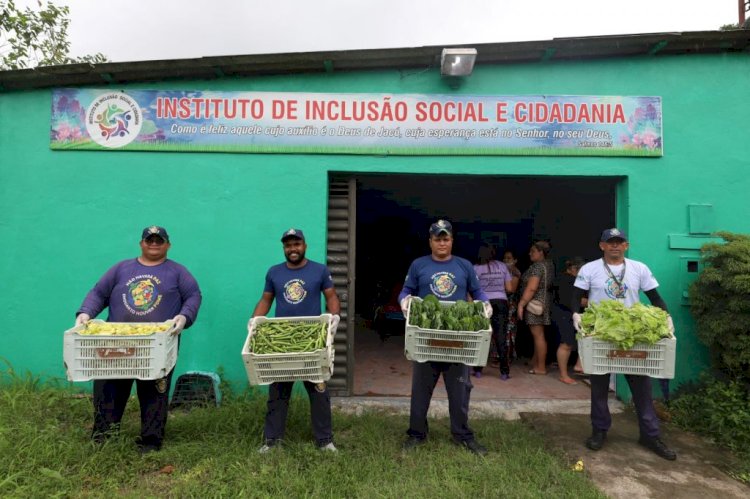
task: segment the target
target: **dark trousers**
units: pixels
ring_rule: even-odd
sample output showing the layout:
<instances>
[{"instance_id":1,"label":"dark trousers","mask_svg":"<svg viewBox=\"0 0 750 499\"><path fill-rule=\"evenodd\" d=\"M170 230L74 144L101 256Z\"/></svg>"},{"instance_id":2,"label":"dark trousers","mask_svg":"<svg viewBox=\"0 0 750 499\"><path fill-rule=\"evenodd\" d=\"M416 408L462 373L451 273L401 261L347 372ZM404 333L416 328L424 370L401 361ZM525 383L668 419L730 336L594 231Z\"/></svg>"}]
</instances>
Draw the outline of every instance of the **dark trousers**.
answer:
<instances>
[{"instance_id":1,"label":"dark trousers","mask_svg":"<svg viewBox=\"0 0 750 499\"><path fill-rule=\"evenodd\" d=\"M640 435L653 438L660 435L658 418L654 410L652 398L652 384L651 377L635 375L624 375L631 390L639 422ZM608 406L608 393L610 374L590 375L591 387L591 422L594 430L608 431L611 425L611 417Z\"/></svg>"},{"instance_id":2,"label":"dark trousers","mask_svg":"<svg viewBox=\"0 0 750 499\"><path fill-rule=\"evenodd\" d=\"M413 368L410 411L410 426L406 433L410 436L422 439L427 438L428 430L427 414L434 389L442 373L448 397L451 430L454 440L461 442L474 440L474 435L468 424L468 406L465 402L470 390L466 383L470 383L468 366L456 363L430 362L421 363L413 362Z\"/></svg>"},{"instance_id":3,"label":"dark trousers","mask_svg":"<svg viewBox=\"0 0 750 499\"><path fill-rule=\"evenodd\" d=\"M169 391L173 370L165 377L155 380L140 380L128 379L106 380L95 380L93 388L94 416L94 426L91 438L98 439L104 438L109 432L117 429L120 423L129 398L133 382L135 381L140 406L141 424L141 443L145 445L161 446L164 437L168 411Z\"/></svg>"},{"instance_id":4,"label":"dark trousers","mask_svg":"<svg viewBox=\"0 0 750 499\"><path fill-rule=\"evenodd\" d=\"M492 336L499 358L499 368L501 374L509 374L509 367L507 341L508 300L491 299L490 303L492 307L492 314L490 318L490 323L492 330ZM482 372L484 366L479 366L472 368L476 372Z\"/></svg>"},{"instance_id":5,"label":"dark trousers","mask_svg":"<svg viewBox=\"0 0 750 499\"><path fill-rule=\"evenodd\" d=\"M330 398L326 383L315 383L304 381L304 385L310 401L312 432L318 446L322 446L332 442L333 437ZM294 382L279 382L270 384L264 431L264 437L267 442L280 440L284 437L290 398Z\"/></svg>"}]
</instances>

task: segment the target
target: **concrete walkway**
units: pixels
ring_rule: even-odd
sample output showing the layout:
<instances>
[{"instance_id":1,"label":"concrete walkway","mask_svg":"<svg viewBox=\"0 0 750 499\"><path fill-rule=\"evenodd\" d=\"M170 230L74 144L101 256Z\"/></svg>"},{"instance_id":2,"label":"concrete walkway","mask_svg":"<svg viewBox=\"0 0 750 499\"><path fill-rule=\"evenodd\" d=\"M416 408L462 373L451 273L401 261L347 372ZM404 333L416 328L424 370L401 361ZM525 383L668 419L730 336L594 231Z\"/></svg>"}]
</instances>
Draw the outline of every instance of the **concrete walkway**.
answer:
<instances>
[{"instance_id":1,"label":"concrete walkway","mask_svg":"<svg viewBox=\"0 0 750 499\"><path fill-rule=\"evenodd\" d=\"M750 488L731 478L724 472L731 464L726 453L702 438L666 425L662 425L662 439L679 454L676 461L667 461L640 446L637 442L639 433L636 415L612 397L610 401L613 423L604 448L597 452L586 449L584 442L591 432L588 401L531 399L517 400L471 400L471 418L520 419L540 433L551 448L567 456L572 466L579 460L583 461L584 471L598 488L611 498L670 499L694 498L699 499L728 498L750 498ZM339 397L332 399L332 405L339 411L356 414L372 410L409 415L409 397ZM435 417L448 417L447 399L432 399L429 415Z\"/></svg>"}]
</instances>

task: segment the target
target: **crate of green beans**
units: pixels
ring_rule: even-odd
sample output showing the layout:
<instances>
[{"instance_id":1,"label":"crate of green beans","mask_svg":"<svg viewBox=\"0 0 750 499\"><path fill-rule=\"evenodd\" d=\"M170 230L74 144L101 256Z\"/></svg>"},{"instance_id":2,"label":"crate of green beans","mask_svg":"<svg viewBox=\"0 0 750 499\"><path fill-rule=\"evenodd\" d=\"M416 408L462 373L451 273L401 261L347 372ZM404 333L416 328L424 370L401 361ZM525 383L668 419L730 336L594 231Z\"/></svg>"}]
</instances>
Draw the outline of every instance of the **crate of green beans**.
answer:
<instances>
[{"instance_id":1,"label":"crate of green beans","mask_svg":"<svg viewBox=\"0 0 750 499\"><path fill-rule=\"evenodd\" d=\"M332 314L323 314L319 316L271 318L259 317L248 328L248 335L242 350L242 354L250 384L258 385L297 380L317 382L327 381L332 375L334 358L332 320Z\"/></svg>"}]
</instances>

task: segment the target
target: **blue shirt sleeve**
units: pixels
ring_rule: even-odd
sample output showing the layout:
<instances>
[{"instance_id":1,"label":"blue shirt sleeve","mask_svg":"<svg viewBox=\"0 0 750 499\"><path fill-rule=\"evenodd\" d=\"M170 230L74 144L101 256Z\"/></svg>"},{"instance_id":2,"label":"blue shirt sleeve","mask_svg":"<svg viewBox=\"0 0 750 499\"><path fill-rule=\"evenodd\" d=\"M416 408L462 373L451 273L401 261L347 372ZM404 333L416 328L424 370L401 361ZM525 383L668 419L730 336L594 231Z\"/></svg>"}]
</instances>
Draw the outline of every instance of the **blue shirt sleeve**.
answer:
<instances>
[{"instance_id":1,"label":"blue shirt sleeve","mask_svg":"<svg viewBox=\"0 0 750 499\"><path fill-rule=\"evenodd\" d=\"M404 284L403 288L398 297L399 303L408 295L415 295L418 288L417 275L415 263L413 261L409 268Z\"/></svg>"},{"instance_id":2,"label":"blue shirt sleeve","mask_svg":"<svg viewBox=\"0 0 750 499\"><path fill-rule=\"evenodd\" d=\"M180 314L185 316L187 320L185 327L187 329L195 322L202 300L202 295L200 289L196 280L186 268L182 268L178 278L178 283L179 291L182 303Z\"/></svg>"},{"instance_id":3,"label":"blue shirt sleeve","mask_svg":"<svg viewBox=\"0 0 750 499\"><path fill-rule=\"evenodd\" d=\"M483 290L480 283L475 270L472 265L469 264L466 270L469 277L467 287L469 292L474 300L489 301L489 298Z\"/></svg>"}]
</instances>

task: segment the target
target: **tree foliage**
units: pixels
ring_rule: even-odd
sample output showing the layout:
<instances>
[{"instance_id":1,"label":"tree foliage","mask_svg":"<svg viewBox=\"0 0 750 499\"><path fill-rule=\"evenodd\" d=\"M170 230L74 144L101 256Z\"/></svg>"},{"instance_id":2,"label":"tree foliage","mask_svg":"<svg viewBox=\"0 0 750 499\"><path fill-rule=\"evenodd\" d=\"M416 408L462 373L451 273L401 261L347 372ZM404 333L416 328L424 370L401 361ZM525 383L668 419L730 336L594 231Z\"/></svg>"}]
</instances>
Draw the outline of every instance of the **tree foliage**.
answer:
<instances>
[{"instance_id":1,"label":"tree foliage","mask_svg":"<svg viewBox=\"0 0 750 499\"><path fill-rule=\"evenodd\" d=\"M725 244L706 244L701 250L704 269L691 287L690 294L691 309L697 324L697 335L709 348L716 368L730 375L750 381L750 236L725 232L721 232L717 235L724 239Z\"/></svg>"},{"instance_id":2,"label":"tree foliage","mask_svg":"<svg viewBox=\"0 0 750 499\"><path fill-rule=\"evenodd\" d=\"M0 69L4 70L86 62L97 63L106 62L106 58L102 53L75 58L69 57L70 43L67 36L67 31L70 23L68 7L37 1L38 9L27 8L23 10L17 8L13 0L0 0Z\"/></svg>"}]
</instances>

